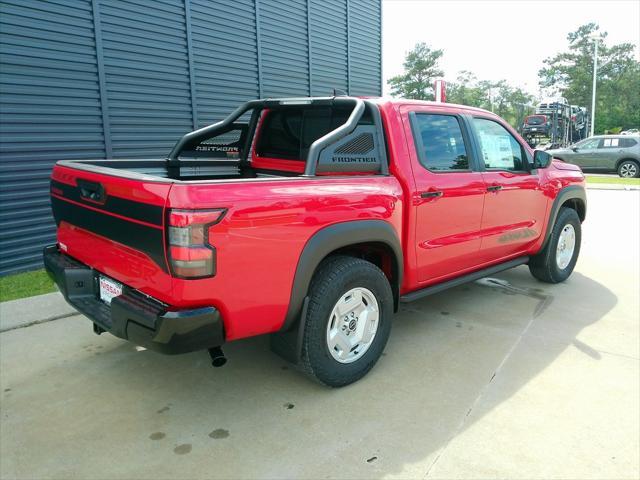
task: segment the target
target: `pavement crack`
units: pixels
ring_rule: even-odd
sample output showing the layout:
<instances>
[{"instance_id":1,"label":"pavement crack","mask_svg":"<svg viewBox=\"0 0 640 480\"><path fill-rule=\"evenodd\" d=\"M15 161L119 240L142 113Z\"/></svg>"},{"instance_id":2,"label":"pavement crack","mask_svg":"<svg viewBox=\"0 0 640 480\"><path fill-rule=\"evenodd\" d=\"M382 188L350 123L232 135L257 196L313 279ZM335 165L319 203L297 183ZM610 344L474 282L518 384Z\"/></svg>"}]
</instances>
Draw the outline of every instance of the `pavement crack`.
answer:
<instances>
[{"instance_id":1,"label":"pavement crack","mask_svg":"<svg viewBox=\"0 0 640 480\"><path fill-rule=\"evenodd\" d=\"M48 317L44 319L36 320L22 324L4 328L0 328L0 333L4 333L10 331L29 327L35 325L51 322L53 321L80 315L80 313L76 312L70 312L64 314Z\"/></svg>"},{"instance_id":2,"label":"pavement crack","mask_svg":"<svg viewBox=\"0 0 640 480\"><path fill-rule=\"evenodd\" d=\"M496 376L500 373L504 366L511 357L516 349L521 343L524 337L530 329L537 316L535 315L530 319L502 360L494 371L491 377L485 385L481 389L468 410L456 428L436 456L433 461L429 466L424 477L424 478L428 478L432 470L452 442L464 428L468 419L476 406L484 396L488 390Z\"/></svg>"}]
</instances>

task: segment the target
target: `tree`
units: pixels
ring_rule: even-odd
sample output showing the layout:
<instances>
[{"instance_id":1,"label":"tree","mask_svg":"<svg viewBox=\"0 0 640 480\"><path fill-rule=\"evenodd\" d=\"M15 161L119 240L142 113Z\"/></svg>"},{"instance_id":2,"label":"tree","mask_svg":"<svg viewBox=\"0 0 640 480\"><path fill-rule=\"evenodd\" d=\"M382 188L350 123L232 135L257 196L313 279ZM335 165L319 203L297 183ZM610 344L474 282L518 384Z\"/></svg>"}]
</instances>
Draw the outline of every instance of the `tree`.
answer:
<instances>
[{"instance_id":1,"label":"tree","mask_svg":"<svg viewBox=\"0 0 640 480\"><path fill-rule=\"evenodd\" d=\"M447 93L447 102L483 108L488 107L489 103L488 91L480 85L475 75L467 70L464 70L459 72L455 82L449 82L446 87Z\"/></svg>"},{"instance_id":2,"label":"tree","mask_svg":"<svg viewBox=\"0 0 640 480\"><path fill-rule=\"evenodd\" d=\"M512 87L504 80L497 81L478 80L470 71L460 71L455 82L447 84L447 102L456 103L491 110L508 121L514 127L520 127L526 114L531 108L533 101L533 97L517 87Z\"/></svg>"},{"instance_id":3,"label":"tree","mask_svg":"<svg viewBox=\"0 0 640 480\"><path fill-rule=\"evenodd\" d=\"M569 103L590 108L592 92L593 59L594 41L591 37L597 36L599 40L595 132L601 132L618 127L625 128L637 128L640 124L640 63L634 57L634 45L627 43L620 44L609 47L605 44L607 33L600 31L598 24L590 23L580 27L567 35L568 49L544 60L544 66L539 72L539 82L541 87L555 90L568 99Z\"/></svg>"},{"instance_id":4,"label":"tree","mask_svg":"<svg viewBox=\"0 0 640 480\"><path fill-rule=\"evenodd\" d=\"M443 71L438 68L438 63L443 54L443 50L439 49L433 50L425 43L419 43L415 45L414 49L407 53L403 65L404 69L404 73L387 80L392 89L392 95L399 96L405 98L423 100L433 100L433 83L435 78L443 76Z\"/></svg>"}]
</instances>

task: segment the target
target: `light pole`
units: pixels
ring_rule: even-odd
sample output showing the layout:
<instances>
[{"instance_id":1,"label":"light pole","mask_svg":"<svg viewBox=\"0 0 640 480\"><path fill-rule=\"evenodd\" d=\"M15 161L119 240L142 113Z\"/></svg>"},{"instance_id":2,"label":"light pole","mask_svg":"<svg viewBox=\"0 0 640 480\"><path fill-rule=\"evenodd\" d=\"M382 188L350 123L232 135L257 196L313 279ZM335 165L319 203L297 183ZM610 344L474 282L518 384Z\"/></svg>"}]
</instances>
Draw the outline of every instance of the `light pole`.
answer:
<instances>
[{"instance_id":1,"label":"light pole","mask_svg":"<svg viewBox=\"0 0 640 480\"><path fill-rule=\"evenodd\" d=\"M596 90L597 68L597 62L598 50L599 36L595 35L590 37L590 38L594 40L594 60L593 73L592 96L591 114L590 131L590 138L594 135L595 110L596 98Z\"/></svg>"}]
</instances>

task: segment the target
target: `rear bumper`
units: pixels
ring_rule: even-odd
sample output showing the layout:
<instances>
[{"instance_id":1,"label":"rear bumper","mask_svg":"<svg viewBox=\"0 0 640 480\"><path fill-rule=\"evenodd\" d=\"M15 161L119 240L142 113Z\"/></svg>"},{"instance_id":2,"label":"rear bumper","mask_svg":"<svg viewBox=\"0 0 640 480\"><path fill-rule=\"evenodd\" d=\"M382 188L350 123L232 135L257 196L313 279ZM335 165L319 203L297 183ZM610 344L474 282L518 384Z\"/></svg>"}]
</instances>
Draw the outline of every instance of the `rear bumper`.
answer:
<instances>
[{"instance_id":1,"label":"rear bumper","mask_svg":"<svg viewBox=\"0 0 640 480\"><path fill-rule=\"evenodd\" d=\"M551 130L549 126L537 126L535 127L525 127L522 129L523 133L547 133Z\"/></svg>"},{"instance_id":2,"label":"rear bumper","mask_svg":"<svg viewBox=\"0 0 640 480\"><path fill-rule=\"evenodd\" d=\"M224 332L223 323L218 310L212 307L207 307L189 310L169 311L168 306L124 285L123 294L112 299L110 307L99 299L98 272L86 265L59 251L56 245L45 247L43 255L45 268L57 285L67 302L94 322L99 329L154 351L167 354L176 354L212 348L224 344Z\"/></svg>"}]
</instances>

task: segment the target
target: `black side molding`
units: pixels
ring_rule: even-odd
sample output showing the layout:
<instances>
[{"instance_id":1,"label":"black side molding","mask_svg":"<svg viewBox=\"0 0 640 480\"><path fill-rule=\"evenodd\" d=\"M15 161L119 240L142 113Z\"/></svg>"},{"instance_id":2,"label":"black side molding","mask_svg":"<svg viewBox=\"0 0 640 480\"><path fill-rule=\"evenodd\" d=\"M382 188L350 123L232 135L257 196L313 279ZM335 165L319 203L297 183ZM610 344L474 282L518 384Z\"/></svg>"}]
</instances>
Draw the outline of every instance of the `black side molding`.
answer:
<instances>
[{"instance_id":1,"label":"black side molding","mask_svg":"<svg viewBox=\"0 0 640 480\"><path fill-rule=\"evenodd\" d=\"M415 291L411 292L400 297L401 302L406 303L414 301L430 295L435 294L448 289L454 287L509 269L519 266L528 262L529 256L525 256L480 270L471 273L451 280L440 283Z\"/></svg>"}]
</instances>

